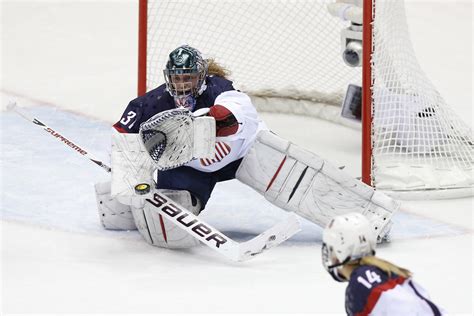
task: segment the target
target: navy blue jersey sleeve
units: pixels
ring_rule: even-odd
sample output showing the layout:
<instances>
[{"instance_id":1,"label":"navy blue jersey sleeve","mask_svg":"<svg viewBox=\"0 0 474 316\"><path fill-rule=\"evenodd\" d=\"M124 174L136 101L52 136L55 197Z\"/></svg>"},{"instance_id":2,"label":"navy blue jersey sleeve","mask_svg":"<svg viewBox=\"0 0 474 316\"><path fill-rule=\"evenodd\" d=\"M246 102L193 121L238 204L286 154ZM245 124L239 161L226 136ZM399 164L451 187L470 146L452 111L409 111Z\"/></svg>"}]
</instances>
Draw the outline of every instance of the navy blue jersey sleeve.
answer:
<instances>
[{"instance_id":1,"label":"navy blue jersey sleeve","mask_svg":"<svg viewBox=\"0 0 474 316\"><path fill-rule=\"evenodd\" d=\"M346 312L349 315L357 315L363 312L369 304L369 298L372 292L373 291L390 280L390 279L386 273L377 267L366 265L364 265L357 268L352 272L346 292L345 302ZM392 277L397 277L396 275L392 275Z\"/></svg>"},{"instance_id":2,"label":"navy blue jersey sleeve","mask_svg":"<svg viewBox=\"0 0 474 316\"><path fill-rule=\"evenodd\" d=\"M204 108L208 108L214 105L215 100L222 92L228 91L235 90L233 86L232 81L226 79L222 77L214 76L209 76L206 80L207 89L197 98L196 109Z\"/></svg>"},{"instance_id":3,"label":"navy blue jersey sleeve","mask_svg":"<svg viewBox=\"0 0 474 316\"><path fill-rule=\"evenodd\" d=\"M123 133L138 133L139 129L141 123L147 120L157 113L175 108L173 99L166 90L165 85L158 86L158 88L151 90L145 94L129 102L129 103L122 116L118 122L114 124L115 129Z\"/></svg>"}]
</instances>

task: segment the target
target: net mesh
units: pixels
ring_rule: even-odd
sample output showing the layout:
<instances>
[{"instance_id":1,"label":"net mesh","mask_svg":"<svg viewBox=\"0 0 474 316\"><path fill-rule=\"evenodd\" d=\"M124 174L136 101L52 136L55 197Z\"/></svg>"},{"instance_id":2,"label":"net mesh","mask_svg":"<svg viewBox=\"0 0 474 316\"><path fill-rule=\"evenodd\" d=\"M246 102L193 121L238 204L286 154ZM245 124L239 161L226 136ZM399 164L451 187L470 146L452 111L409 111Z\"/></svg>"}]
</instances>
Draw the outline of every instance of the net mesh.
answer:
<instances>
[{"instance_id":1,"label":"net mesh","mask_svg":"<svg viewBox=\"0 0 474 316\"><path fill-rule=\"evenodd\" d=\"M373 151L372 172L373 182L376 187L389 190L446 189L461 187L472 187L473 143L471 128L459 118L441 96L419 66L410 41L403 1L386 0L377 2L374 12L372 70Z\"/></svg>"},{"instance_id":2,"label":"net mesh","mask_svg":"<svg viewBox=\"0 0 474 316\"><path fill-rule=\"evenodd\" d=\"M170 51L184 43L199 48L205 58L212 58L229 70L235 86L253 97L259 109L318 116L337 121L340 104L348 84L361 84L361 68L352 68L344 64L341 57L341 30L349 26L349 22L344 22L330 15L327 9L330 0L149 0L148 17L147 90L164 83L162 72ZM418 190L467 187L473 187L472 167L473 159L472 130L455 115L420 69L411 45L402 0L377 0L374 8L372 72L373 82L372 96L373 102L373 182L376 187L389 190Z\"/></svg>"},{"instance_id":3,"label":"net mesh","mask_svg":"<svg viewBox=\"0 0 474 316\"><path fill-rule=\"evenodd\" d=\"M331 1L288 0L189 0L149 1L148 71L147 88L150 89L163 82L162 72L170 51L184 43L199 48L205 58L212 58L231 71L230 77L238 88L252 95L279 96L322 100L326 102L339 103L349 81L361 84L361 69L346 67L341 61L340 31L346 24L331 16L326 9L326 4Z\"/></svg>"}]
</instances>

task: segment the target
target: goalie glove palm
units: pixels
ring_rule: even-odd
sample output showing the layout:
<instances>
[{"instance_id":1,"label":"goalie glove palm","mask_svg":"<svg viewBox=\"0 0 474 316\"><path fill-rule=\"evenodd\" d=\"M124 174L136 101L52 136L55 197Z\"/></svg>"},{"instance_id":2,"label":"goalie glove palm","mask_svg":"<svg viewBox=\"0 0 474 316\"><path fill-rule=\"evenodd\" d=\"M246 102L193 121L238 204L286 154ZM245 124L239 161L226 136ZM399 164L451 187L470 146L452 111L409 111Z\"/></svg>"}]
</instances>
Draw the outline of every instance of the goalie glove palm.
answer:
<instances>
[{"instance_id":1,"label":"goalie glove palm","mask_svg":"<svg viewBox=\"0 0 474 316\"><path fill-rule=\"evenodd\" d=\"M183 165L189 162L195 158L208 158L214 154L215 138L215 123L213 118L209 117L200 117L196 118L191 115L191 112L185 109L172 109L157 114L142 124L139 131L140 138L149 155L159 170L165 170L175 168Z\"/></svg>"}]
</instances>

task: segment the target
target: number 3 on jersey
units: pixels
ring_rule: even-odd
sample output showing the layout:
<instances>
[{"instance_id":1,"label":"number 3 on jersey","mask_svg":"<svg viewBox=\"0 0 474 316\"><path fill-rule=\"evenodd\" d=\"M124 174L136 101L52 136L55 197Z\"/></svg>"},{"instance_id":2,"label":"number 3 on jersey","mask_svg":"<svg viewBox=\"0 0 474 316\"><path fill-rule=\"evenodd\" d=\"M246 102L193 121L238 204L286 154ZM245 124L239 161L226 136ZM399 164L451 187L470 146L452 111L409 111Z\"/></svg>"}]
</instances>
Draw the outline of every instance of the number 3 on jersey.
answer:
<instances>
[{"instance_id":1,"label":"number 3 on jersey","mask_svg":"<svg viewBox=\"0 0 474 316\"><path fill-rule=\"evenodd\" d=\"M130 111L125 115L124 116L120 121L121 124L128 127L128 128L132 128L136 121L135 119L131 125L132 120L136 117L136 112L132 111ZM130 125L128 126L128 124L130 124Z\"/></svg>"},{"instance_id":2,"label":"number 3 on jersey","mask_svg":"<svg viewBox=\"0 0 474 316\"><path fill-rule=\"evenodd\" d=\"M362 284L369 289L373 288L372 287L372 284L376 282L379 283L381 283L381 279L379 275L376 272L368 270L367 272L366 270L366 275L367 279L364 278L360 276L357 279L358 282Z\"/></svg>"}]
</instances>

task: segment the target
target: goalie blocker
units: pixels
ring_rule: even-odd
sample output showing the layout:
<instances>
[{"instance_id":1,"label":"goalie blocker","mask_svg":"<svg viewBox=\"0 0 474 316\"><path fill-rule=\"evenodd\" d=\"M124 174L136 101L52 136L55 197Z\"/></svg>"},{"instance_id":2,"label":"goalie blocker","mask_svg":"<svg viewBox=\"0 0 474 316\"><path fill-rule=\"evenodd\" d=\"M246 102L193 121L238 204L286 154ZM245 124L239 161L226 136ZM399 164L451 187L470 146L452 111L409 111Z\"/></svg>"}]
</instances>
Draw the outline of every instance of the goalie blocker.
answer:
<instances>
[{"instance_id":1,"label":"goalie blocker","mask_svg":"<svg viewBox=\"0 0 474 316\"><path fill-rule=\"evenodd\" d=\"M354 212L360 213L366 216L370 222L374 234L379 242L387 238L392 224L391 219L394 212L398 210L400 206L399 202L392 199L381 192L377 192L371 187L351 177L318 156L291 143L268 131L260 131L254 144L243 160L236 174L236 178L259 192L271 203L285 210L294 212L324 228L334 216Z\"/></svg>"}]
</instances>

